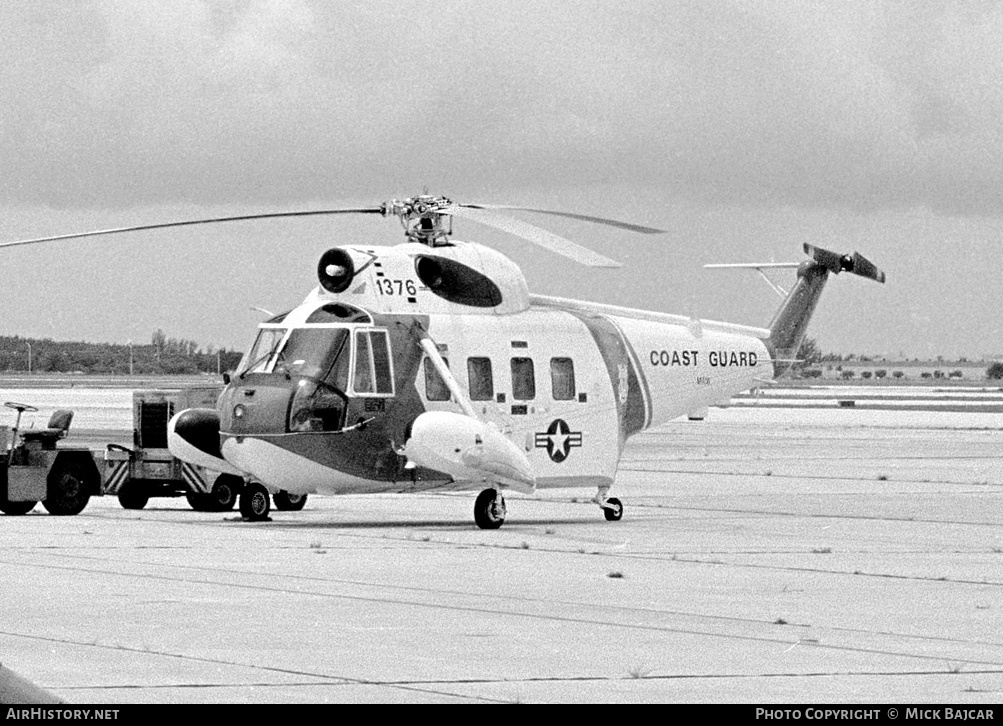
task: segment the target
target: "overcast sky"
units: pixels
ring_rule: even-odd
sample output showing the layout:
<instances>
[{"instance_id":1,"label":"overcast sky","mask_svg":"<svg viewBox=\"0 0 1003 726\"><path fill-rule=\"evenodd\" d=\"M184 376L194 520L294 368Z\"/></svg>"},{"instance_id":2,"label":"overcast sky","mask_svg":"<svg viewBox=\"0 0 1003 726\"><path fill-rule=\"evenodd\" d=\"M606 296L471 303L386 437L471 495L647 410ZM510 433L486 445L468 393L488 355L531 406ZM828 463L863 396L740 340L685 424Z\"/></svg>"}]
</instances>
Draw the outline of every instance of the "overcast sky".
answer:
<instances>
[{"instance_id":1,"label":"overcast sky","mask_svg":"<svg viewBox=\"0 0 1003 726\"><path fill-rule=\"evenodd\" d=\"M866 256L889 273L885 287L848 275L832 280L810 331L825 351L974 357L1003 351L1003 8L998 2L612 1L397 2L310 0L6 0L0 4L0 239L9 239L206 216L367 204L429 191L462 201L524 204L624 219L670 230L662 237L642 237L564 220L522 216L625 263L621 270L588 270L490 230L457 221L458 237L491 243L523 267L532 290L763 326L780 300L754 273L702 270L706 262L799 260L803 241ZM0 251L0 334L120 342L147 342L158 327L171 336L243 349L261 315L250 307L291 308L315 285L315 260L335 243L398 243L401 229L393 220L329 218L172 230Z\"/></svg>"}]
</instances>

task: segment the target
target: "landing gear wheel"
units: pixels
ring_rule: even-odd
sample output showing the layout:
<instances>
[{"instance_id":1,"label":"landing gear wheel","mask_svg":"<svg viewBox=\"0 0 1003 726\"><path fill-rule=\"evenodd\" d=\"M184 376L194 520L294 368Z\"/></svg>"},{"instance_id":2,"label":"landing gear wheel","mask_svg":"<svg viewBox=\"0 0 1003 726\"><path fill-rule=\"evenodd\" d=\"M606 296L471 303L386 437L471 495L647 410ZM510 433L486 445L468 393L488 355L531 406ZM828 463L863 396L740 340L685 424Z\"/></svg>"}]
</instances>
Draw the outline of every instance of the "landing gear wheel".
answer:
<instances>
[{"instance_id":1,"label":"landing gear wheel","mask_svg":"<svg viewBox=\"0 0 1003 726\"><path fill-rule=\"evenodd\" d=\"M239 510L242 516L249 521L267 521L271 505L268 491L260 483L251 483L245 487L240 496Z\"/></svg>"},{"instance_id":2,"label":"landing gear wheel","mask_svg":"<svg viewBox=\"0 0 1003 726\"><path fill-rule=\"evenodd\" d=\"M284 511L299 511L303 509L307 500L307 494L293 494L282 490L273 494L274 503L277 510Z\"/></svg>"},{"instance_id":3,"label":"landing gear wheel","mask_svg":"<svg viewBox=\"0 0 1003 726\"><path fill-rule=\"evenodd\" d=\"M51 514L61 516L71 516L79 514L86 506L89 500L91 492L97 490L97 484L87 469L72 461L57 461L47 476L47 497L42 503L45 509Z\"/></svg>"},{"instance_id":4,"label":"landing gear wheel","mask_svg":"<svg viewBox=\"0 0 1003 726\"><path fill-rule=\"evenodd\" d=\"M119 490L118 497L121 506L126 509L137 510L143 509L149 501L149 495L143 492L141 488L134 483L128 482Z\"/></svg>"},{"instance_id":5,"label":"landing gear wheel","mask_svg":"<svg viewBox=\"0 0 1003 726\"><path fill-rule=\"evenodd\" d=\"M18 516L26 514L32 510L38 502L34 501L18 501L14 502L4 499L0 499L0 511L10 516Z\"/></svg>"},{"instance_id":6,"label":"landing gear wheel","mask_svg":"<svg viewBox=\"0 0 1003 726\"><path fill-rule=\"evenodd\" d=\"M486 489L479 494L475 502L474 511L475 522L480 529L497 529L505 522L506 510L505 502L500 492L494 489Z\"/></svg>"},{"instance_id":7,"label":"landing gear wheel","mask_svg":"<svg viewBox=\"0 0 1003 726\"><path fill-rule=\"evenodd\" d=\"M212 508L208 511L229 511L233 509L237 501L239 493L243 486L243 480L239 477L229 474L220 474L215 481L211 491L207 498L211 504Z\"/></svg>"},{"instance_id":8,"label":"landing gear wheel","mask_svg":"<svg viewBox=\"0 0 1003 726\"><path fill-rule=\"evenodd\" d=\"M621 501L618 498L612 497L606 500L602 507L605 518L609 521L620 521L623 514L623 506Z\"/></svg>"}]
</instances>

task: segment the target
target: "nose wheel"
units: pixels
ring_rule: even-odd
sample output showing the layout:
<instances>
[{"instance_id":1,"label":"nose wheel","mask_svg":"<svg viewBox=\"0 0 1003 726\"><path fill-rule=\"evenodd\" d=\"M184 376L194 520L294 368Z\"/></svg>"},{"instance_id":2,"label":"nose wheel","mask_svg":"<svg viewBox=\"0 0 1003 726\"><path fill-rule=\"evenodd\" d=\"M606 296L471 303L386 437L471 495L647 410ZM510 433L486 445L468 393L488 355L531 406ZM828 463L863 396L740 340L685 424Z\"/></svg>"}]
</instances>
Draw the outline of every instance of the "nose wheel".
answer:
<instances>
[{"instance_id":1,"label":"nose wheel","mask_svg":"<svg viewBox=\"0 0 1003 726\"><path fill-rule=\"evenodd\" d=\"M475 502L474 513L475 522L480 529L497 529L504 523L506 512L506 505L503 497L497 489L486 489L479 494Z\"/></svg>"},{"instance_id":2,"label":"nose wheel","mask_svg":"<svg viewBox=\"0 0 1003 726\"><path fill-rule=\"evenodd\" d=\"M269 515L271 504L269 493L265 487L259 483L254 482L247 485L240 494L239 503L239 511L246 521L270 521Z\"/></svg>"}]
</instances>

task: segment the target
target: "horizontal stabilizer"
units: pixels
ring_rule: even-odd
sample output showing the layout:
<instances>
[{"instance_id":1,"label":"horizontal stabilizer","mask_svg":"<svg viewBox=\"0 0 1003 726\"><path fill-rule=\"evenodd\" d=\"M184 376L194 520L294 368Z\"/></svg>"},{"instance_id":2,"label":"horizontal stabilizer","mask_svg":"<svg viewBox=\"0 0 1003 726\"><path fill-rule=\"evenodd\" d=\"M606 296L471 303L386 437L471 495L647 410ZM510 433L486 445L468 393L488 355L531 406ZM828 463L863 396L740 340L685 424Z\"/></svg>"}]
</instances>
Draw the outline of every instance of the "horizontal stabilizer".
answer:
<instances>
[{"instance_id":1,"label":"horizontal stabilizer","mask_svg":"<svg viewBox=\"0 0 1003 726\"><path fill-rule=\"evenodd\" d=\"M805 243L804 251L817 262L825 267L831 272L838 274L840 272L845 271L883 283L887 280L885 273L879 269L875 265L858 253L843 255Z\"/></svg>"}]
</instances>

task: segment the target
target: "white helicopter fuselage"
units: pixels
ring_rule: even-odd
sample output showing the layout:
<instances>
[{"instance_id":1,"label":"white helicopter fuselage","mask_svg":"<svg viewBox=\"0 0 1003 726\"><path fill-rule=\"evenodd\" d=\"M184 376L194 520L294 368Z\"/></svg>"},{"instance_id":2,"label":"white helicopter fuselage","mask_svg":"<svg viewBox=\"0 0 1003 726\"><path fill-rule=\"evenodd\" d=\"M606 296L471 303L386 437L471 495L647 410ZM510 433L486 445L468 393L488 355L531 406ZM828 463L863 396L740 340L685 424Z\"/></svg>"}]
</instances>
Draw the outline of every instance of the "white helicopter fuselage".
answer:
<instances>
[{"instance_id":1,"label":"white helicopter fuselage","mask_svg":"<svg viewBox=\"0 0 1003 726\"><path fill-rule=\"evenodd\" d=\"M702 416L706 407L753 386L756 379L771 376L772 360L762 339L769 331L547 298L530 299L521 273L505 256L478 245L461 243L433 250L421 244L390 248L344 248L352 258L352 280L340 293L315 290L297 309L259 325L259 338L219 401L221 458L247 478L292 493L350 493L498 487L525 490L559 487L611 487L628 437L683 415ZM336 390L338 413L299 427L294 409L310 410L315 392L297 404L296 391L318 376ZM454 413L454 418L425 418L435 425L411 429L420 416L439 412ZM342 346L338 362L319 350L333 344ZM489 280L491 289L470 291Z\"/></svg>"}]
</instances>

